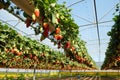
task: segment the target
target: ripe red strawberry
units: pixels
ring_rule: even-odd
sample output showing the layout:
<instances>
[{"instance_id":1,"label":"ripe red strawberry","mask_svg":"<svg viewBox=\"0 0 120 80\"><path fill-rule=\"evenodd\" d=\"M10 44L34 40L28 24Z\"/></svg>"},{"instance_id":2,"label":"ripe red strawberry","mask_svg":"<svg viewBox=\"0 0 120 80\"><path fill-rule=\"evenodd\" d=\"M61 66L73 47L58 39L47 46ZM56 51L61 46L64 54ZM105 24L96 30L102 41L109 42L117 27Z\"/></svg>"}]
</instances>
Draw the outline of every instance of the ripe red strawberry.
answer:
<instances>
[{"instance_id":1,"label":"ripe red strawberry","mask_svg":"<svg viewBox=\"0 0 120 80\"><path fill-rule=\"evenodd\" d=\"M32 54L29 55L30 57L31 60L33 57L33 55Z\"/></svg>"},{"instance_id":2,"label":"ripe red strawberry","mask_svg":"<svg viewBox=\"0 0 120 80\"><path fill-rule=\"evenodd\" d=\"M21 56L23 54L20 50L20 52L17 52L17 56Z\"/></svg>"},{"instance_id":3,"label":"ripe red strawberry","mask_svg":"<svg viewBox=\"0 0 120 80\"><path fill-rule=\"evenodd\" d=\"M43 41L46 37L43 35L40 37L40 41Z\"/></svg>"},{"instance_id":4,"label":"ripe red strawberry","mask_svg":"<svg viewBox=\"0 0 120 80\"><path fill-rule=\"evenodd\" d=\"M75 47L73 45L70 49L72 50L70 51L74 51L75 49Z\"/></svg>"},{"instance_id":5,"label":"ripe red strawberry","mask_svg":"<svg viewBox=\"0 0 120 80\"><path fill-rule=\"evenodd\" d=\"M69 41L65 44L65 48L70 48L70 41Z\"/></svg>"},{"instance_id":6,"label":"ripe red strawberry","mask_svg":"<svg viewBox=\"0 0 120 80\"><path fill-rule=\"evenodd\" d=\"M60 19L57 19L58 22L60 22Z\"/></svg>"},{"instance_id":7,"label":"ripe red strawberry","mask_svg":"<svg viewBox=\"0 0 120 80\"><path fill-rule=\"evenodd\" d=\"M38 8L37 7L34 11L35 16L38 17L40 16L40 12Z\"/></svg>"},{"instance_id":8,"label":"ripe red strawberry","mask_svg":"<svg viewBox=\"0 0 120 80\"><path fill-rule=\"evenodd\" d=\"M61 35L60 35L59 36L58 40L60 40L64 37Z\"/></svg>"},{"instance_id":9,"label":"ripe red strawberry","mask_svg":"<svg viewBox=\"0 0 120 80\"><path fill-rule=\"evenodd\" d=\"M48 37L48 31L46 29L43 33L44 36L47 37Z\"/></svg>"},{"instance_id":10,"label":"ripe red strawberry","mask_svg":"<svg viewBox=\"0 0 120 80\"><path fill-rule=\"evenodd\" d=\"M12 48L11 51L14 55L15 51L14 48L13 50Z\"/></svg>"},{"instance_id":11,"label":"ripe red strawberry","mask_svg":"<svg viewBox=\"0 0 120 80\"><path fill-rule=\"evenodd\" d=\"M45 17L46 16L42 16L42 19L40 20L44 21Z\"/></svg>"},{"instance_id":12,"label":"ripe red strawberry","mask_svg":"<svg viewBox=\"0 0 120 80\"><path fill-rule=\"evenodd\" d=\"M57 35L58 34L60 33L60 28L59 27L55 29L57 30L55 31Z\"/></svg>"},{"instance_id":13,"label":"ripe red strawberry","mask_svg":"<svg viewBox=\"0 0 120 80\"><path fill-rule=\"evenodd\" d=\"M58 49L61 48L61 43L59 41L58 45Z\"/></svg>"},{"instance_id":14,"label":"ripe red strawberry","mask_svg":"<svg viewBox=\"0 0 120 80\"><path fill-rule=\"evenodd\" d=\"M49 31L49 24L45 22L44 21L43 26L44 30L43 35L46 37L48 37Z\"/></svg>"},{"instance_id":15,"label":"ripe red strawberry","mask_svg":"<svg viewBox=\"0 0 120 80\"><path fill-rule=\"evenodd\" d=\"M61 35L56 35L53 37L57 40L60 40L64 37Z\"/></svg>"},{"instance_id":16,"label":"ripe red strawberry","mask_svg":"<svg viewBox=\"0 0 120 80\"><path fill-rule=\"evenodd\" d=\"M58 35L56 35L53 37L57 40L58 39Z\"/></svg>"},{"instance_id":17,"label":"ripe red strawberry","mask_svg":"<svg viewBox=\"0 0 120 80\"><path fill-rule=\"evenodd\" d=\"M32 20L28 17L25 22L26 24L27 29L31 24Z\"/></svg>"},{"instance_id":18,"label":"ripe red strawberry","mask_svg":"<svg viewBox=\"0 0 120 80\"><path fill-rule=\"evenodd\" d=\"M26 56L23 57L24 59L28 57Z\"/></svg>"},{"instance_id":19,"label":"ripe red strawberry","mask_svg":"<svg viewBox=\"0 0 120 80\"><path fill-rule=\"evenodd\" d=\"M49 28L49 24L45 22L43 24L44 29L45 29Z\"/></svg>"},{"instance_id":20,"label":"ripe red strawberry","mask_svg":"<svg viewBox=\"0 0 120 80\"><path fill-rule=\"evenodd\" d=\"M41 56L44 57L45 57L45 53L42 53Z\"/></svg>"},{"instance_id":21,"label":"ripe red strawberry","mask_svg":"<svg viewBox=\"0 0 120 80\"><path fill-rule=\"evenodd\" d=\"M37 56L34 56L33 58L34 60L38 60Z\"/></svg>"}]
</instances>

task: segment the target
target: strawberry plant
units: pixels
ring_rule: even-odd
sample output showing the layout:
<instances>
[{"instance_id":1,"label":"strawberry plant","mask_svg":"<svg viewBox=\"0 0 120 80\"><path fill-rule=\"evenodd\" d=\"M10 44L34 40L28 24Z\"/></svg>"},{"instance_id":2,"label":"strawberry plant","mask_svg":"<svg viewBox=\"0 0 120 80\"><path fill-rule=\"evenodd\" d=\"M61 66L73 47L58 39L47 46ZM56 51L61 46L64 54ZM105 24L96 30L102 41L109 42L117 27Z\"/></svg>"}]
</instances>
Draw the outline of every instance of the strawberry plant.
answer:
<instances>
[{"instance_id":1,"label":"strawberry plant","mask_svg":"<svg viewBox=\"0 0 120 80\"><path fill-rule=\"evenodd\" d=\"M102 69L120 69L120 26L119 28L120 20L120 15L115 15L115 17L113 19L115 23L112 27L111 31L109 33L108 31L108 36L112 37L110 39L110 40L107 51L106 52L106 57L104 62L102 66Z\"/></svg>"}]
</instances>

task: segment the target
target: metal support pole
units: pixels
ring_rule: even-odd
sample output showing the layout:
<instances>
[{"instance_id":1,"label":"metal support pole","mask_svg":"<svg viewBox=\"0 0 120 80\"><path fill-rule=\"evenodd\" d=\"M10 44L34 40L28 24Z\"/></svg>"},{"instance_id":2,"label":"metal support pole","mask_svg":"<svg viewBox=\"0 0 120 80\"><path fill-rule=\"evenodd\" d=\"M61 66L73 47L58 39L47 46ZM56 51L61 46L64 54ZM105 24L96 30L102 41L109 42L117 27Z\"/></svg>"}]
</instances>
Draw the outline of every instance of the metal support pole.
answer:
<instances>
[{"instance_id":1,"label":"metal support pole","mask_svg":"<svg viewBox=\"0 0 120 80\"><path fill-rule=\"evenodd\" d=\"M36 76L36 64L34 62L34 69L33 76L33 80L35 80Z\"/></svg>"},{"instance_id":2,"label":"metal support pole","mask_svg":"<svg viewBox=\"0 0 120 80\"><path fill-rule=\"evenodd\" d=\"M7 80L8 68L6 68L6 71L4 80Z\"/></svg>"},{"instance_id":3,"label":"metal support pole","mask_svg":"<svg viewBox=\"0 0 120 80\"><path fill-rule=\"evenodd\" d=\"M96 24L98 37L99 49L99 58L98 58L100 63L101 60L99 59L101 58L100 55L101 52L100 47L101 47L100 42L100 36L99 31L98 22L97 11L96 4L96 0L93 0L94 4L94 8L95 16Z\"/></svg>"}]
</instances>

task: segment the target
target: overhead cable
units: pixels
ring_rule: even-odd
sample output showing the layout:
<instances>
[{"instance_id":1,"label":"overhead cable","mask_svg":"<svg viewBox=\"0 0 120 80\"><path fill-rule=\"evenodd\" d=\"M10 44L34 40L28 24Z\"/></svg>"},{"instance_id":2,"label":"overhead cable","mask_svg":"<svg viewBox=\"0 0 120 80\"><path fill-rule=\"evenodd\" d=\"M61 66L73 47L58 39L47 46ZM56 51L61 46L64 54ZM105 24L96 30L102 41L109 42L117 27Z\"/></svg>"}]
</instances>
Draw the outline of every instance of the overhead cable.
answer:
<instances>
[{"instance_id":1,"label":"overhead cable","mask_svg":"<svg viewBox=\"0 0 120 80\"><path fill-rule=\"evenodd\" d=\"M76 2L72 4L71 4L68 6L66 7L70 7L74 5L84 1L85 0L81 0Z\"/></svg>"},{"instance_id":2,"label":"overhead cable","mask_svg":"<svg viewBox=\"0 0 120 80\"><path fill-rule=\"evenodd\" d=\"M93 22L89 20L79 16L80 15L72 14L73 15L83 20L93 24Z\"/></svg>"},{"instance_id":3,"label":"overhead cable","mask_svg":"<svg viewBox=\"0 0 120 80\"><path fill-rule=\"evenodd\" d=\"M87 24L81 25L78 27L82 27L94 25L97 23L91 23L93 24ZM98 22L98 24L108 23L109 22L113 22L113 20L110 20L106 21Z\"/></svg>"}]
</instances>

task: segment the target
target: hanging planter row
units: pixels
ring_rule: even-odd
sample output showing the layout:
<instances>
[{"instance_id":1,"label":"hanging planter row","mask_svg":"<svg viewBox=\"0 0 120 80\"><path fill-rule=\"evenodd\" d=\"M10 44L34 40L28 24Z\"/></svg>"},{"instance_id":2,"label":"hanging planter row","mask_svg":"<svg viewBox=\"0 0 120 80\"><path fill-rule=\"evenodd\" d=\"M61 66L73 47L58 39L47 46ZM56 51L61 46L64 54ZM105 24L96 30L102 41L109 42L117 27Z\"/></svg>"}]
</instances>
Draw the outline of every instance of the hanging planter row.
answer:
<instances>
[{"instance_id":1,"label":"hanging planter row","mask_svg":"<svg viewBox=\"0 0 120 80\"><path fill-rule=\"evenodd\" d=\"M106 55L105 60L102 66L102 69L120 69L120 25L119 27L120 23L120 15L115 15L115 17L113 19L115 23L112 27L112 29L109 33L108 31L108 36L112 37L110 39L110 40L107 51L106 50Z\"/></svg>"},{"instance_id":2,"label":"hanging planter row","mask_svg":"<svg viewBox=\"0 0 120 80\"><path fill-rule=\"evenodd\" d=\"M34 64L36 64L36 68L39 69L62 69L66 70L73 69L80 69L78 70L85 69L95 69L95 67L89 66L88 65L83 63L79 63L76 61L72 60L68 57L64 56L66 55L58 51L54 51L54 50L45 45L41 44L38 42L34 40L29 39L31 38L27 38L23 36L22 36L15 31L10 28L6 25L3 25L0 23L0 54L0 67L5 68L5 67L10 68L21 68L25 69L25 68L29 69L33 69L34 68Z\"/></svg>"},{"instance_id":3,"label":"hanging planter row","mask_svg":"<svg viewBox=\"0 0 120 80\"><path fill-rule=\"evenodd\" d=\"M14 9L19 10L15 13L20 14L21 12L23 13L22 17L23 15L26 19L25 23L27 28L32 27L34 30L36 35L41 34L40 41L44 40L44 39L48 38L56 45L57 43L58 47L59 48L63 48L66 54L69 57L74 60L78 61L80 63L84 63L89 65L90 66L95 66L92 64L95 64L91 57L88 54L86 50L84 41L80 40L80 38L78 36L79 32L79 28L77 24L76 25L74 21L71 17L70 12L71 10L65 7L65 4L61 5L59 3L58 5L56 0L43 0L45 1L37 0L10 0L17 6L13 7L13 4L10 9L13 12L15 12ZM36 25L38 26L34 27L31 25ZM40 24L37 24L38 23Z\"/></svg>"},{"instance_id":4,"label":"hanging planter row","mask_svg":"<svg viewBox=\"0 0 120 80\"><path fill-rule=\"evenodd\" d=\"M119 70L120 68L120 25L119 27L120 23L120 4L116 4L116 8L114 14L114 19L113 17L114 24L111 29L112 30L108 32L107 35L110 36L110 41L108 45L108 47L105 54L106 54L106 56L103 64L101 68L102 69L108 69Z\"/></svg>"}]
</instances>

